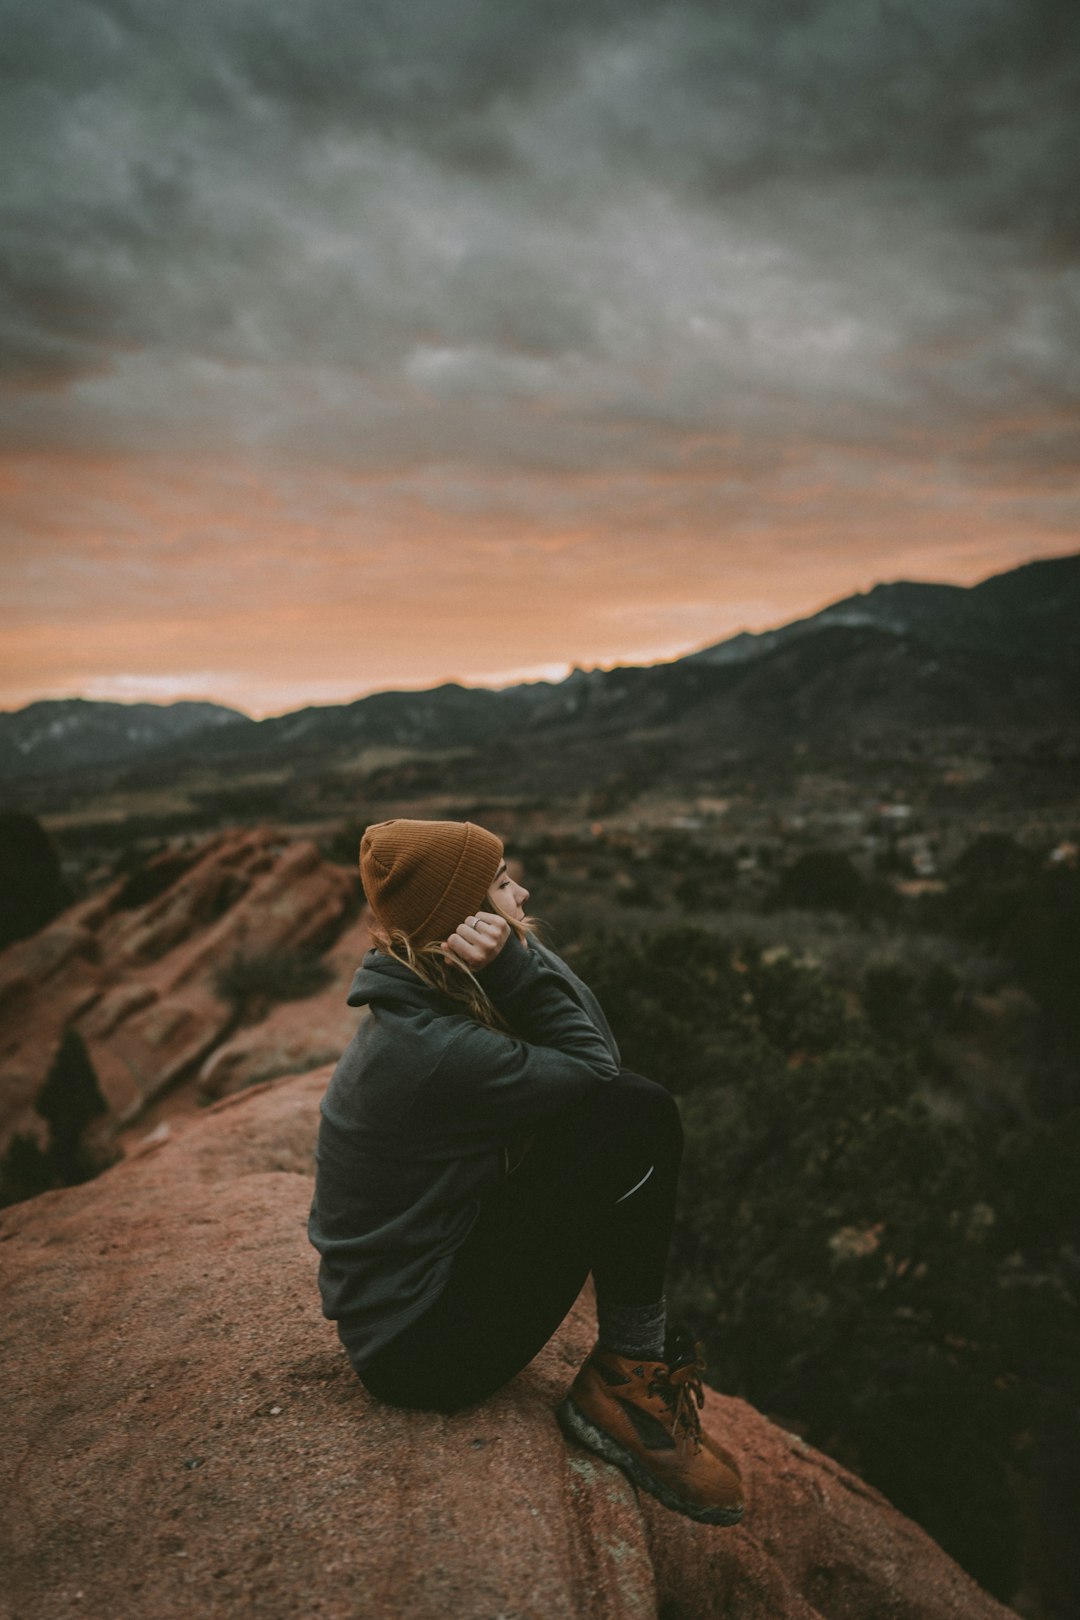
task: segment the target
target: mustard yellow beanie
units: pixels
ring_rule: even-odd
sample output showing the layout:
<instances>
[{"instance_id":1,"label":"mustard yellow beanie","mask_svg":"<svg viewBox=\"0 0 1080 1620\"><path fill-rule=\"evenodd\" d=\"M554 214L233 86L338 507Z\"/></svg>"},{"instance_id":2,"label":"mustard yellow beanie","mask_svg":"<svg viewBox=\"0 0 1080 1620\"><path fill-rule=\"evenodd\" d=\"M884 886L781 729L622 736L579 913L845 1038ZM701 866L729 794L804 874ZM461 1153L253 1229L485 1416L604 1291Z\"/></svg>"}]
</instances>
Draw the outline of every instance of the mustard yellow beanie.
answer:
<instances>
[{"instance_id":1,"label":"mustard yellow beanie","mask_svg":"<svg viewBox=\"0 0 1080 1620\"><path fill-rule=\"evenodd\" d=\"M497 836L474 823L397 818L367 827L360 844L360 874L365 894L378 923L388 932L401 930L415 947L447 938L471 912L481 908L503 858L503 844Z\"/></svg>"}]
</instances>

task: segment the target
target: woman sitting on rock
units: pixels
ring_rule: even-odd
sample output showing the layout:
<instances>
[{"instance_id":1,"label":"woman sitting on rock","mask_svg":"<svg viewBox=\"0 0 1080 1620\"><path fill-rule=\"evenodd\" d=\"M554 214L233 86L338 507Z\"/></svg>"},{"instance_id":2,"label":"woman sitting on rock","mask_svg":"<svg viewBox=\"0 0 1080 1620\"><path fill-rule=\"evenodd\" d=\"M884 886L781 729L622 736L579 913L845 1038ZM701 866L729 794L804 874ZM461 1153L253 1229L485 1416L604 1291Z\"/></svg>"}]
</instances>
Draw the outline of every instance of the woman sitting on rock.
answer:
<instances>
[{"instance_id":1,"label":"woman sitting on rock","mask_svg":"<svg viewBox=\"0 0 1080 1620\"><path fill-rule=\"evenodd\" d=\"M360 875L375 921L372 948L355 975L348 1004L370 1010L335 1070L322 1105L309 1235L319 1254L322 1303L367 1390L395 1405L449 1412L482 1401L527 1365L560 1326L591 1270L597 1298L598 1341L556 1414L565 1433L617 1464L668 1507L706 1523L735 1524L743 1513L742 1489L734 1460L702 1432L699 1349L684 1335L666 1336L664 1278L683 1137L676 1102L663 1087L622 1067L616 1043L597 999L556 954L540 943L523 909L529 893L509 875L500 839L474 823L396 819L368 827L360 846Z\"/></svg>"}]
</instances>

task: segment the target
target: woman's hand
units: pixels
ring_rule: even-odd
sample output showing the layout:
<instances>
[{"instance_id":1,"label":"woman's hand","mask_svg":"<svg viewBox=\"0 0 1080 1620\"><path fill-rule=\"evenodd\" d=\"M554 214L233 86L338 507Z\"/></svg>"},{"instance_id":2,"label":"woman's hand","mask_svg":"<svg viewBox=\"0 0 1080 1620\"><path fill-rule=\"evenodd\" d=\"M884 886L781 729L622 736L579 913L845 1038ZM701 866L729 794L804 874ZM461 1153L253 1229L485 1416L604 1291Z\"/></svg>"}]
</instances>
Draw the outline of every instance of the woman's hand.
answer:
<instances>
[{"instance_id":1,"label":"woman's hand","mask_svg":"<svg viewBox=\"0 0 1080 1620\"><path fill-rule=\"evenodd\" d=\"M478 912L469 916L443 944L445 957L450 960L456 960L473 971L483 968L493 961L507 941L510 931L509 923L501 916L487 912Z\"/></svg>"}]
</instances>

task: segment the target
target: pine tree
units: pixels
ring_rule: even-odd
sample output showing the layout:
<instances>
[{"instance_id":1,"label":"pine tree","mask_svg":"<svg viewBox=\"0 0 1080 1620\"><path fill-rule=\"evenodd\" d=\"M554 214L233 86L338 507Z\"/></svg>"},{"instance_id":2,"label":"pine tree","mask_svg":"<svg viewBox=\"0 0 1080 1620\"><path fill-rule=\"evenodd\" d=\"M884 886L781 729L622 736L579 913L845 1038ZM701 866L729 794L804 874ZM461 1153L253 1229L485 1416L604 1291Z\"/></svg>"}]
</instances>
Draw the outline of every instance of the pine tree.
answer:
<instances>
[{"instance_id":1,"label":"pine tree","mask_svg":"<svg viewBox=\"0 0 1080 1620\"><path fill-rule=\"evenodd\" d=\"M50 1131L49 1153L59 1180L68 1185L88 1179L99 1168L87 1153L82 1140L85 1127L108 1109L83 1037L70 1026L65 1032L35 1102L35 1109L48 1124Z\"/></svg>"}]
</instances>

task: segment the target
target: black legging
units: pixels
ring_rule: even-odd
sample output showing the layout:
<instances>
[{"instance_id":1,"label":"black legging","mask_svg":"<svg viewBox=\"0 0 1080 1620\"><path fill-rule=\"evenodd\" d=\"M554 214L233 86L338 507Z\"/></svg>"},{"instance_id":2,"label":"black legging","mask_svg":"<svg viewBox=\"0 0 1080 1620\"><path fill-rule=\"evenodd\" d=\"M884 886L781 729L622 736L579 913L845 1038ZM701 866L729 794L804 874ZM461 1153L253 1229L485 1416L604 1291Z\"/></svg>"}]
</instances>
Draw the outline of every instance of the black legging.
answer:
<instances>
[{"instance_id":1,"label":"black legging","mask_svg":"<svg viewBox=\"0 0 1080 1620\"><path fill-rule=\"evenodd\" d=\"M445 1289L425 1314L363 1365L359 1375L372 1394L394 1404L449 1412L482 1401L527 1365L551 1337L573 1304L591 1269L599 1298L621 1305L648 1305L662 1298L683 1134L676 1102L665 1088L625 1069L540 1131L522 1162L485 1202L463 1246L456 1253Z\"/></svg>"}]
</instances>

